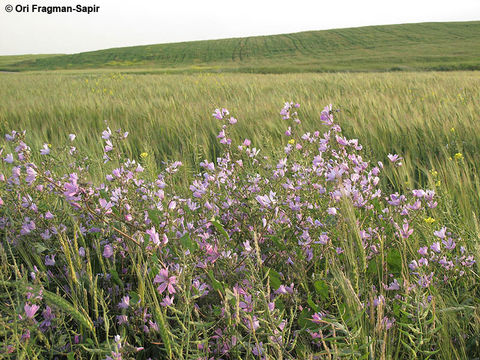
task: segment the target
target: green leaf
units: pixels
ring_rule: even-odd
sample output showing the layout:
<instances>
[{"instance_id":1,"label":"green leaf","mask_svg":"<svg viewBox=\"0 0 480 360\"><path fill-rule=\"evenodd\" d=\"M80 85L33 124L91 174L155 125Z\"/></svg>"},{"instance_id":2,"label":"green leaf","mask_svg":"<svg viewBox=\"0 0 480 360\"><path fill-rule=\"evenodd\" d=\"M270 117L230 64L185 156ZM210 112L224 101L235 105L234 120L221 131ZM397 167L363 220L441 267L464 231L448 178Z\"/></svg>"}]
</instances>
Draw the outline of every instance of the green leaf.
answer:
<instances>
[{"instance_id":1,"label":"green leaf","mask_svg":"<svg viewBox=\"0 0 480 360\"><path fill-rule=\"evenodd\" d=\"M268 269L269 282L273 289L277 290L280 287L281 283L280 274L276 271L272 269Z\"/></svg>"},{"instance_id":2,"label":"green leaf","mask_svg":"<svg viewBox=\"0 0 480 360\"><path fill-rule=\"evenodd\" d=\"M159 260L157 255L155 254L153 254L150 258L150 259L153 264L157 265L159 264Z\"/></svg>"},{"instance_id":3,"label":"green leaf","mask_svg":"<svg viewBox=\"0 0 480 360\"><path fill-rule=\"evenodd\" d=\"M298 318L298 323L301 328L306 328L311 329L318 328L318 325L316 324L311 321L313 314L312 312L307 309L303 309Z\"/></svg>"},{"instance_id":4,"label":"green leaf","mask_svg":"<svg viewBox=\"0 0 480 360\"><path fill-rule=\"evenodd\" d=\"M275 307L281 311L285 310L285 305L283 301L280 297L277 297L275 301Z\"/></svg>"},{"instance_id":5,"label":"green leaf","mask_svg":"<svg viewBox=\"0 0 480 360\"><path fill-rule=\"evenodd\" d=\"M402 261L400 252L396 249L391 249L387 255L387 263L389 266L390 271L394 273L400 273L402 269Z\"/></svg>"},{"instance_id":6,"label":"green leaf","mask_svg":"<svg viewBox=\"0 0 480 360\"><path fill-rule=\"evenodd\" d=\"M230 240L228 233L227 233L222 225L217 221L213 219L212 218L211 222L217 230L218 231L228 240Z\"/></svg>"},{"instance_id":7,"label":"green leaf","mask_svg":"<svg viewBox=\"0 0 480 360\"><path fill-rule=\"evenodd\" d=\"M180 242L183 247L187 249L191 252L198 250L199 246L197 242L192 240L190 237L191 236L187 233L180 238Z\"/></svg>"},{"instance_id":8,"label":"green leaf","mask_svg":"<svg viewBox=\"0 0 480 360\"><path fill-rule=\"evenodd\" d=\"M129 294L131 302L134 304L137 304L140 299L140 297L137 292L131 291Z\"/></svg>"},{"instance_id":9,"label":"green leaf","mask_svg":"<svg viewBox=\"0 0 480 360\"><path fill-rule=\"evenodd\" d=\"M40 254L47 250L49 250L45 246L39 243L34 243L33 246L34 247L37 254Z\"/></svg>"},{"instance_id":10,"label":"green leaf","mask_svg":"<svg viewBox=\"0 0 480 360\"><path fill-rule=\"evenodd\" d=\"M323 280L318 280L314 282L314 286L316 293L320 296L322 300L328 300L329 290L327 283Z\"/></svg>"},{"instance_id":11,"label":"green leaf","mask_svg":"<svg viewBox=\"0 0 480 360\"><path fill-rule=\"evenodd\" d=\"M110 272L112 279L117 285L123 288L124 286L123 282L122 282L116 269L112 269Z\"/></svg>"},{"instance_id":12,"label":"green leaf","mask_svg":"<svg viewBox=\"0 0 480 360\"><path fill-rule=\"evenodd\" d=\"M214 290L219 291L223 293L224 292L224 288L221 282L216 279L215 278L212 270L209 270L208 275L212 283L212 288L213 286Z\"/></svg>"},{"instance_id":13,"label":"green leaf","mask_svg":"<svg viewBox=\"0 0 480 360\"><path fill-rule=\"evenodd\" d=\"M321 310L318 305L317 305L313 302L311 298L310 297L307 301L307 302L312 309L316 312L320 312Z\"/></svg>"},{"instance_id":14,"label":"green leaf","mask_svg":"<svg viewBox=\"0 0 480 360\"><path fill-rule=\"evenodd\" d=\"M370 261L368 264L367 270L367 274L372 275L376 275L378 270L378 268L377 261Z\"/></svg>"},{"instance_id":15,"label":"green leaf","mask_svg":"<svg viewBox=\"0 0 480 360\"><path fill-rule=\"evenodd\" d=\"M287 250L287 248L283 240L280 239L276 236L275 236L271 238L273 242L278 250L283 251Z\"/></svg>"},{"instance_id":16,"label":"green leaf","mask_svg":"<svg viewBox=\"0 0 480 360\"><path fill-rule=\"evenodd\" d=\"M160 221L161 212L159 210L155 209L149 209L148 212L149 218L156 227L159 227Z\"/></svg>"}]
</instances>

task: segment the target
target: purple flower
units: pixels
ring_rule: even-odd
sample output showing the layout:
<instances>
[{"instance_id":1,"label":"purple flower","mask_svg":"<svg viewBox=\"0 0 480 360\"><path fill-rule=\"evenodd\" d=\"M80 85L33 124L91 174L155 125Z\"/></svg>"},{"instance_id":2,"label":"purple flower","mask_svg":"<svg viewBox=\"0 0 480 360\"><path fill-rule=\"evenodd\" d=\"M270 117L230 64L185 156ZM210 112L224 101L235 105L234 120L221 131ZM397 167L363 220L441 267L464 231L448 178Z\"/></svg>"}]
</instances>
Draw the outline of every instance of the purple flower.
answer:
<instances>
[{"instance_id":1,"label":"purple flower","mask_svg":"<svg viewBox=\"0 0 480 360\"><path fill-rule=\"evenodd\" d=\"M418 265L421 266L427 266L428 264L428 259L427 259L423 257L418 260Z\"/></svg>"},{"instance_id":2,"label":"purple flower","mask_svg":"<svg viewBox=\"0 0 480 360\"><path fill-rule=\"evenodd\" d=\"M10 153L4 158L4 161L11 164L12 162L13 164L14 158L13 160L13 155L14 154Z\"/></svg>"},{"instance_id":3,"label":"purple flower","mask_svg":"<svg viewBox=\"0 0 480 360\"><path fill-rule=\"evenodd\" d=\"M418 264L416 260L412 260L412 262L408 265L411 270L413 271L417 269L418 268Z\"/></svg>"},{"instance_id":4,"label":"purple flower","mask_svg":"<svg viewBox=\"0 0 480 360\"><path fill-rule=\"evenodd\" d=\"M46 155L50 154L50 148L48 144L44 144L41 150L40 149L40 154L42 155Z\"/></svg>"},{"instance_id":5,"label":"purple flower","mask_svg":"<svg viewBox=\"0 0 480 360\"><path fill-rule=\"evenodd\" d=\"M11 136L10 134L6 134L5 137L7 141L12 141L14 140L17 133L15 132L17 131L12 131Z\"/></svg>"},{"instance_id":6,"label":"purple flower","mask_svg":"<svg viewBox=\"0 0 480 360\"><path fill-rule=\"evenodd\" d=\"M45 265L47 266L51 266L55 265L55 255L50 255L52 256L46 255L45 258Z\"/></svg>"},{"instance_id":7,"label":"purple flower","mask_svg":"<svg viewBox=\"0 0 480 360\"><path fill-rule=\"evenodd\" d=\"M396 320L394 318L390 319L388 317L384 317L382 320L382 325L385 326L385 329L388 330L392 327Z\"/></svg>"},{"instance_id":8,"label":"purple flower","mask_svg":"<svg viewBox=\"0 0 480 360\"><path fill-rule=\"evenodd\" d=\"M74 134L69 134L69 137L70 141L74 141L76 137L76 135Z\"/></svg>"},{"instance_id":9,"label":"purple flower","mask_svg":"<svg viewBox=\"0 0 480 360\"><path fill-rule=\"evenodd\" d=\"M275 200L276 193L275 193L271 191L269 195L262 195L264 196L258 195L256 196L256 200L259 202L262 207L269 208L271 204L275 204L276 202L276 198Z\"/></svg>"},{"instance_id":10,"label":"purple flower","mask_svg":"<svg viewBox=\"0 0 480 360\"><path fill-rule=\"evenodd\" d=\"M214 117L219 120L222 120L224 117L225 116L229 115L229 111L227 109L223 108L221 110L219 109L215 109L215 112L211 115Z\"/></svg>"},{"instance_id":11,"label":"purple flower","mask_svg":"<svg viewBox=\"0 0 480 360\"><path fill-rule=\"evenodd\" d=\"M384 287L386 290L399 290L400 288L400 286L397 280L398 279L394 279L394 281L387 287L385 284Z\"/></svg>"},{"instance_id":12,"label":"purple flower","mask_svg":"<svg viewBox=\"0 0 480 360\"><path fill-rule=\"evenodd\" d=\"M336 215L337 213L337 209L334 207L330 207L327 209L327 213L330 215Z\"/></svg>"},{"instance_id":13,"label":"purple flower","mask_svg":"<svg viewBox=\"0 0 480 360\"><path fill-rule=\"evenodd\" d=\"M402 238L407 239L410 237L414 230L413 229L409 229L409 225L408 223L404 223L402 227L402 229L400 233Z\"/></svg>"},{"instance_id":14,"label":"purple flower","mask_svg":"<svg viewBox=\"0 0 480 360\"><path fill-rule=\"evenodd\" d=\"M55 314L52 313L52 309L48 306L46 306L45 311L44 309L42 313L44 320L40 325L41 329L45 329L51 326L51 321L55 318Z\"/></svg>"},{"instance_id":15,"label":"purple flower","mask_svg":"<svg viewBox=\"0 0 480 360\"><path fill-rule=\"evenodd\" d=\"M176 292L174 286L176 283L176 276L170 276L169 278L169 274L168 269L164 269L160 270L158 275L156 275L154 279L154 283L158 283L160 284L157 289L160 293L162 293L167 289L170 294L174 294Z\"/></svg>"},{"instance_id":16,"label":"purple flower","mask_svg":"<svg viewBox=\"0 0 480 360\"><path fill-rule=\"evenodd\" d=\"M110 213L113 211L109 210L115 205L113 203L102 198L100 198L99 201L100 206L104 209L105 209L106 213Z\"/></svg>"},{"instance_id":17,"label":"purple flower","mask_svg":"<svg viewBox=\"0 0 480 360\"><path fill-rule=\"evenodd\" d=\"M400 155L394 154L388 154L388 159L393 163L397 163L398 167L399 166L402 164L398 161L402 160L402 157L398 156Z\"/></svg>"},{"instance_id":18,"label":"purple flower","mask_svg":"<svg viewBox=\"0 0 480 360\"><path fill-rule=\"evenodd\" d=\"M105 245L103 253L103 256L106 258L110 258L113 254L113 249L111 245Z\"/></svg>"},{"instance_id":19,"label":"purple flower","mask_svg":"<svg viewBox=\"0 0 480 360\"><path fill-rule=\"evenodd\" d=\"M33 169L35 168L28 166L26 172L27 172L27 176L26 176L25 180L29 185L33 183L36 179L37 175L37 172Z\"/></svg>"},{"instance_id":20,"label":"purple flower","mask_svg":"<svg viewBox=\"0 0 480 360\"><path fill-rule=\"evenodd\" d=\"M383 295L379 295L378 297L375 297L373 303L374 307L376 307L381 304L385 304L385 299Z\"/></svg>"},{"instance_id":21,"label":"purple flower","mask_svg":"<svg viewBox=\"0 0 480 360\"><path fill-rule=\"evenodd\" d=\"M275 294L285 294L289 293L292 294L293 292L294 285L293 282L290 286L280 285L278 289L275 292Z\"/></svg>"},{"instance_id":22,"label":"purple flower","mask_svg":"<svg viewBox=\"0 0 480 360\"><path fill-rule=\"evenodd\" d=\"M123 309L127 309L129 307L129 303L130 299L128 295L123 297L122 298L122 299L120 303L118 305L119 308Z\"/></svg>"},{"instance_id":23,"label":"purple flower","mask_svg":"<svg viewBox=\"0 0 480 360\"><path fill-rule=\"evenodd\" d=\"M447 231L446 227L443 227L439 230L434 232L434 235L440 238L441 239L445 239L446 235L446 229Z\"/></svg>"},{"instance_id":24,"label":"purple flower","mask_svg":"<svg viewBox=\"0 0 480 360\"><path fill-rule=\"evenodd\" d=\"M109 127L107 127L107 130L103 131L102 134L102 138L106 140L108 140L110 137L112 133Z\"/></svg>"},{"instance_id":25,"label":"purple flower","mask_svg":"<svg viewBox=\"0 0 480 360\"><path fill-rule=\"evenodd\" d=\"M256 356L261 356L263 353L263 343L261 342L257 344L252 348L252 353Z\"/></svg>"},{"instance_id":26,"label":"purple flower","mask_svg":"<svg viewBox=\"0 0 480 360\"><path fill-rule=\"evenodd\" d=\"M417 283L424 288L426 288L430 285L433 275L433 273L432 273L428 276L424 275L420 277Z\"/></svg>"},{"instance_id":27,"label":"purple flower","mask_svg":"<svg viewBox=\"0 0 480 360\"><path fill-rule=\"evenodd\" d=\"M428 252L428 248L426 247L421 247L418 251L419 254L423 256L426 256Z\"/></svg>"},{"instance_id":28,"label":"purple flower","mask_svg":"<svg viewBox=\"0 0 480 360\"><path fill-rule=\"evenodd\" d=\"M434 243L430 246L431 250L432 250L437 253L439 253L441 250L440 242L436 242Z\"/></svg>"},{"instance_id":29,"label":"purple flower","mask_svg":"<svg viewBox=\"0 0 480 360\"><path fill-rule=\"evenodd\" d=\"M447 240L443 240L442 242L447 250L452 250L456 247L456 243L454 242L452 238L448 238Z\"/></svg>"},{"instance_id":30,"label":"purple flower","mask_svg":"<svg viewBox=\"0 0 480 360\"><path fill-rule=\"evenodd\" d=\"M168 295L162 300L163 301L159 304L165 307L170 306L172 305L174 300L174 296L170 297Z\"/></svg>"},{"instance_id":31,"label":"purple flower","mask_svg":"<svg viewBox=\"0 0 480 360\"><path fill-rule=\"evenodd\" d=\"M312 316L312 317L311 321L318 324L322 322L322 320L325 315L323 312L318 312L316 313Z\"/></svg>"},{"instance_id":32,"label":"purple flower","mask_svg":"<svg viewBox=\"0 0 480 360\"><path fill-rule=\"evenodd\" d=\"M120 325L128 323L128 316L126 315L117 315L117 319L118 325Z\"/></svg>"},{"instance_id":33,"label":"purple flower","mask_svg":"<svg viewBox=\"0 0 480 360\"><path fill-rule=\"evenodd\" d=\"M26 304L25 303L24 310L26 314L27 318L33 319L36 313L40 307L41 306L39 306L35 304L32 305Z\"/></svg>"},{"instance_id":34,"label":"purple flower","mask_svg":"<svg viewBox=\"0 0 480 360\"><path fill-rule=\"evenodd\" d=\"M104 151L107 152L112 151L113 149L113 145L111 141L110 140L106 140L106 144L104 148Z\"/></svg>"},{"instance_id":35,"label":"purple flower","mask_svg":"<svg viewBox=\"0 0 480 360\"><path fill-rule=\"evenodd\" d=\"M150 228L152 229L146 230L146 232L150 237L150 241L152 241L155 245L159 245L160 243L159 234L156 232L155 227Z\"/></svg>"}]
</instances>

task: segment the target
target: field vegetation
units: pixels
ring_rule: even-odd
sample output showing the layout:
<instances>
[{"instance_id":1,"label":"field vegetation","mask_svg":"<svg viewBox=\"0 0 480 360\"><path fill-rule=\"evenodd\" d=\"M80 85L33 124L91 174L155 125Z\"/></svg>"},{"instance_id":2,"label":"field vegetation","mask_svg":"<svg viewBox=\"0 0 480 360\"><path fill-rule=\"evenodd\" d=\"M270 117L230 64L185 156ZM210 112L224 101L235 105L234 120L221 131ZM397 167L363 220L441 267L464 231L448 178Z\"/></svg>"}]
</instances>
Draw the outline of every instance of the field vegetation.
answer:
<instances>
[{"instance_id":1,"label":"field vegetation","mask_svg":"<svg viewBox=\"0 0 480 360\"><path fill-rule=\"evenodd\" d=\"M63 55L44 57L34 57L6 63L0 59L0 69L20 71L31 70L86 69L110 68L124 71L172 73L211 72L276 73L355 71L480 70L480 49L480 22L425 23L376 26L303 32L299 33L215 40L127 47L102 50L69 55Z\"/></svg>"},{"instance_id":2,"label":"field vegetation","mask_svg":"<svg viewBox=\"0 0 480 360\"><path fill-rule=\"evenodd\" d=\"M0 358L15 359L65 358L70 359L200 359L221 358L294 359L474 359L480 357L479 223L479 155L480 73L468 72L321 74L213 74L167 75L95 71L0 74L0 132L5 136L0 144Z\"/></svg>"}]
</instances>

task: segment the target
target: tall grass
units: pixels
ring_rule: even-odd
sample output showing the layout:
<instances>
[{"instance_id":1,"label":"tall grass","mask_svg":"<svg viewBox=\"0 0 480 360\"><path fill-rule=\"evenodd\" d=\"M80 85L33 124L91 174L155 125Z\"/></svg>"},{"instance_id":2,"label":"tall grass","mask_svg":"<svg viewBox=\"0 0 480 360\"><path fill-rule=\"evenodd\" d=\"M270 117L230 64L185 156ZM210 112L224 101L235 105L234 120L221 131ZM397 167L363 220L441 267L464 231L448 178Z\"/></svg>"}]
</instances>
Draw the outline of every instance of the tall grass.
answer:
<instances>
[{"instance_id":1,"label":"tall grass","mask_svg":"<svg viewBox=\"0 0 480 360\"><path fill-rule=\"evenodd\" d=\"M254 75L218 75L208 74L186 75L133 75L97 71L91 72L20 74L1 74L0 128L4 133L14 128L29 129L29 139L39 148L45 143L63 144L67 141L65 131L77 134L78 146L91 154L100 151L100 144L91 137L103 130L106 121L112 128L121 127L131 133L126 151L136 159L143 151L149 154L148 161L158 164L168 159L181 159L186 164L185 175L189 179L203 158L215 159L219 153L216 124L208 115L214 107L225 106L235 110L242 121L232 134L235 140L247 138L260 145L265 155L278 144L284 129L281 119L274 116L277 104L291 98L299 99L305 118L303 124L305 129L313 129L318 121L318 104L331 103L341 109L340 119L347 135L361 139L371 154L385 158L387 153L399 153L404 157L406 166L400 175L390 175L390 184L399 189L410 188L438 182L451 202L457 202L458 215L472 227L472 212L478 213L480 209L478 167L480 156L476 150L480 147L479 129L480 99L480 72L419 73ZM96 173L102 174L102 162L93 157ZM462 153L462 159L454 159L457 153ZM432 168L439 174L432 177Z\"/></svg>"}]
</instances>

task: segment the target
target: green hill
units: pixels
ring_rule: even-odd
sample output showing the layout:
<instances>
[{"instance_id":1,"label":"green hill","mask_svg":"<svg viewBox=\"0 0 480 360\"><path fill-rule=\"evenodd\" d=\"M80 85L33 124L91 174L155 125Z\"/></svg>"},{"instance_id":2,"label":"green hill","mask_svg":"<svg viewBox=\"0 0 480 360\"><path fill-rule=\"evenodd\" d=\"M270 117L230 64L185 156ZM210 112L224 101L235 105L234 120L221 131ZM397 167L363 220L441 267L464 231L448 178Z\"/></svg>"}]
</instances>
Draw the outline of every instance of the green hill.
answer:
<instances>
[{"instance_id":1,"label":"green hill","mask_svg":"<svg viewBox=\"0 0 480 360\"><path fill-rule=\"evenodd\" d=\"M480 21L470 22L426 23L376 26L304 32L289 34L188 42L116 48L97 51L30 59L1 66L5 70L40 70L105 68L142 71L177 72L213 71L272 73L292 72L357 71L434 70L480 69Z\"/></svg>"},{"instance_id":2,"label":"green hill","mask_svg":"<svg viewBox=\"0 0 480 360\"><path fill-rule=\"evenodd\" d=\"M9 69L13 70L17 69L15 64L26 62L30 62L37 59L52 57L59 56L58 54L48 54L46 55L18 55L0 56L0 71L5 70L9 70Z\"/></svg>"}]
</instances>

